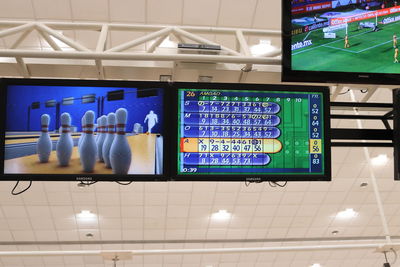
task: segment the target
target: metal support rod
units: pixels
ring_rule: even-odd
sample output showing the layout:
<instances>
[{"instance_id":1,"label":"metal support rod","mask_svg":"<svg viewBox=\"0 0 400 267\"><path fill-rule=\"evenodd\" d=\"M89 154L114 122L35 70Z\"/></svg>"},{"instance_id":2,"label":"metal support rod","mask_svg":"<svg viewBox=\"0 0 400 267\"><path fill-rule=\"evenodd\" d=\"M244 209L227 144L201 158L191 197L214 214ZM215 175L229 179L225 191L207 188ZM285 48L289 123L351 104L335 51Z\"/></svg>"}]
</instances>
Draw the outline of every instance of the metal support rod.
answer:
<instances>
[{"instance_id":1,"label":"metal support rod","mask_svg":"<svg viewBox=\"0 0 400 267\"><path fill-rule=\"evenodd\" d=\"M119 52L124 51L128 49L142 44L146 42L154 39L160 36L162 36L171 32L172 28L168 27L165 28L156 32L153 32L146 35L119 45L108 50L105 51L108 52Z\"/></svg>"},{"instance_id":2,"label":"metal support rod","mask_svg":"<svg viewBox=\"0 0 400 267\"><path fill-rule=\"evenodd\" d=\"M367 244L351 244L329 245L318 245L296 246L265 247L251 247L229 248L217 248L185 249L145 250L89 250L67 251L0 251L0 257L20 257L43 256L72 256L95 255L100 255L106 253L131 253L135 256L142 255L174 255L197 254L209 254L244 253L276 252L295 251L313 251L336 250L363 249L378 249L384 247L388 243L371 243ZM390 246L400 246L400 243L391 243Z\"/></svg>"},{"instance_id":3,"label":"metal support rod","mask_svg":"<svg viewBox=\"0 0 400 267\"><path fill-rule=\"evenodd\" d=\"M332 119L354 119L371 120L380 120L387 119L383 116L375 115L360 115L342 114L331 114L330 117ZM394 119L392 118L387 118L390 119Z\"/></svg>"},{"instance_id":4,"label":"metal support rod","mask_svg":"<svg viewBox=\"0 0 400 267\"><path fill-rule=\"evenodd\" d=\"M157 40L153 42L146 52L149 53L153 53L158 46L159 48L159 45L168 37L167 33L166 35L160 36Z\"/></svg>"},{"instance_id":5,"label":"metal support rod","mask_svg":"<svg viewBox=\"0 0 400 267\"><path fill-rule=\"evenodd\" d=\"M62 50L59 46L52 38L48 33L41 28L37 27L38 31L50 46L56 51L62 51Z\"/></svg>"},{"instance_id":6,"label":"metal support rod","mask_svg":"<svg viewBox=\"0 0 400 267\"><path fill-rule=\"evenodd\" d=\"M92 30L99 31L105 23L85 22L65 22L43 21L40 22L47 25L47 26L57 30L69 30L73 29ZM221 27L195 26L177 26L180 28L187 31L199 33L227 34L235 34L237 28ZM134 24L112 23L108 23L110 30L126 30L149 31L157 31L165 28L165 25L154 25ZM281 30L269 30L255 29L241 28L243 34L255 36L266 36L281 37ZM0 22L0 27L15 27L23 25L33 21L16 21L4 20Z\"/></svg>"},{"instance_id":7,"label":"metal support rod","mask_svg":"<svg viewBox=\"0 0 400 267\"><path fill-rule=\"evenodd\" d=\"M245 39L242 31L241 30L237 30L236 33L236 38L238 41L240 45L240 50L244 52L242 53L246 56L251 56L251 53L248 45L246 40ZM252 64L246 64L245 69L245 71L251 71L252 69Z\"/></svg>"},{"instance_id":8,"label":"metal support rod","mask_svg":"<svg viewBox=\"0 0 400 267\"><path fill-rule=\"evenodd\" d=\"M42 23L37 23L36 26L43 31L48 33L48 34L53 36L66 44L71 47L79 51L84 51L89 52L91 51L87 48L76 42L54 30L47 26Z\"/></svg>"},{"instance_id":9,"label":"metal support rod","mask_svg":"<svg viewBox=\"0 0 400 267\"><path fill-rule=\"evenodd\" d=\"M98 59L96 59L95 62L98 73L98 77L99 79L103 79L105 78L104 73L104 67L103 69L102 61Z\"/></svg>"},{"instance_id":10,"label":"metal support rod","mask_svg":"<svg viewBox=\"0 0 400 267\"><path fill-rule=\"evenodd\" d=\"M197 62L233 63L240 63L245 64L250 62L255 64L276 65L280 65L282 60L274 58L235 56L223 56L207 55L185 54L171 54L125 53L110 53L104 52L102 53L94 52L54 51L42 51L20 50L14 50L0 49L0 57L13 57L36 58L47 58L70 59L85 59L120 60L140 60L163 61L187 61L191 60Z\"/></svg>"},{"instance_id":11,"label":"metal support rod","mask_svg":"<svg viewBox=\"0 0 400 267\"><path fill-rule=\"evenodd\" d=\"M24 78L28 78L30 77L30 73L27 67L27 66L24 61L23 58L19 57L16 57L16 60L17 62L21 73Z\"/></svg>"},{"instance_id":12,"label":"metal support rod","mask_svg":"<svg viewBox=\"0 0 400 267\"><path fill-rule=\"evenodd\" d=\"M382 203L381 197L376 179L376 177L373 169L369 151L367 147L363 147L364 155L368 163L367 166L370 174L370 178L372 185L372 186L376 200L378 209L380 216L384 234L387 242L390 244L392 242L390 234L388 225ZM363 129L362 125L361 120L357 119L356 121L359 129ZM355 98L354 94L351 90L350 93L351 99L354 103L356 101ZM354 112L357 116L360 113L355 109L354 108Z\"/></svg>"},{"instance_id":13,"label":"metal support rod","mask_svg":"<svg viewBox=\"0 0 400 267\"><path fill-rule=\"evenodd\" d=\"M101 52L105 50L106 44L108 33L109 26L106 24L105 23L102 27L97 44L96 48L96 52Z\"/></svg>"},{"instance_id":14,"label":"metal support rod","mask_svg":"<svg viewBox=\"0 0 400 267\"><path fill-rule=\"evenodd\" d=\"M27 30L33 27L34 25L34 23L32 22L27 22L23 24L9 29L7 29L0 31L0 38L4 37L20 32Z\"/></svg>"},{"instance_id":15,"label":"metal support rod","mask_svg":"<svg viewBox=\"0 0 400 267\"><path fill-rule=\"evenodd\" d=\"M33 30L33 26L30 28L25 30L20 36L10 47L10 49L14 49L18 47L26 38L32 31Z\"/></svg>"}]
</instances>

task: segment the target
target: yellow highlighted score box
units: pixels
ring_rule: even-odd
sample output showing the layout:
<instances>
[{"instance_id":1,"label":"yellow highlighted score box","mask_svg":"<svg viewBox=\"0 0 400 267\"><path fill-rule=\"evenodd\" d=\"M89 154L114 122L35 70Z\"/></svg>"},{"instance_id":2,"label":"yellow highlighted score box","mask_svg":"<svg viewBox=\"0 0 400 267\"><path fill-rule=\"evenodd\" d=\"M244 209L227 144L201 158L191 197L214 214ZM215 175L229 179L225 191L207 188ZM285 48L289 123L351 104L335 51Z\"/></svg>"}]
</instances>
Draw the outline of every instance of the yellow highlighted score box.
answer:
<instances>
[{"instance_id":1,"label":"yellow highlighted score box","mask_svg":"<svg viewBox=\"0 0 400 267\"><path fill-rule=\"evenodd\" d=\"M322 152L322 143L321 139L310 139L310 143L309 141L310 147L309 146L310 151L310 154L321 154Z\"/></svg>"},{"instance_id":2,"label":"yellow highlighted score box","mask_svg":"<svg viewBox=\"0 0 400 267\"><path fill-rule=\"evenodd\" d=\"M244 138L240 139L230 138L181 138L180 149L181 152L203 153L276 153L282 150L282 144L279 140L275 139L248 139Z\"/></svg>"}]
</instances>

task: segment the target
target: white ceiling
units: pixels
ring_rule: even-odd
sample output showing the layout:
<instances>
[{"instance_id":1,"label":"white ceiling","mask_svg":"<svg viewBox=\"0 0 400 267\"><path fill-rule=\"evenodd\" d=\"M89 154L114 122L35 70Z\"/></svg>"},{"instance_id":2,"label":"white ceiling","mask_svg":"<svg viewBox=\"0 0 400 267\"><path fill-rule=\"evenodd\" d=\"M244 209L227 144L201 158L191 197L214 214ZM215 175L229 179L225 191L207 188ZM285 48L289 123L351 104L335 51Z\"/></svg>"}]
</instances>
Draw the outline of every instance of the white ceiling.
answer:
<instances>
[{"instance_id":1,"label":"white ceiling","mask_svg":"<svg viewBox=\"0 0 400 267\"><path fill-rule=\"evenodd\" d=\"M304 182L290 183L284 188L273 188L265 184L223 183L200 182L134 183L128 186L121 186L114 183L100 183L84 188L78 188L76 182L34 182L30 190L19 196L11 196L12 182L0 182L0 251L29 250L161 249L281 246L292 245L343 244L345 241L327 241L331 239L368 239L382 237L383 231L362 148L332 148L333 182ZM1 0L0 20L85 21L235 27L266 29L280 29L280 1L262 0L101 0ZM131 261L119 262L116 266L137 267L259 267L263 266L288 267L307 267L319 262L323 267L382 266L384 257L370 249L354 250L294 252L217 254L154 256L136 256ZM391 235L400 237L400 182L393 181L393 169L392 148L375 148L369 150L372 157L383 153L389 156L387 165L372 168L377 179ZM104 260L98 256L61 256L55 257L0 257L0 266L92 267L112 266L112 262ZM217 223L210 220L210 214L224 208L234 215L225 223ZM369 101L391 103L391 91L380 87ZM346 221L335 219L335 213L346 208L352 208L359 213L358 217ZM85 209L92 210L99 218L91 222L82 222L75 217L77 213ZM81 78L93 77L92 70L76 69L71 65L64 73L65 77L74 76L78 71ZM332 120L334 127L357 127L355 122ZM74 32L87 40L87 44L94 43L90 34ZM41 68L39 64L35 71L40 73L56 71L49 68ZM382 127L379 123L368 121L363 127ZM350 101L349 93L338 96L338 101ZM0 76L8 76L10 69L0 67ZM111 36L111 40L117 43L127 36ZM191 77L191 70L180 69L184 77ZM254 82L266 80L255 75L249 81ZM355 90L356 99L361 101L363 94ZM368 187L360 187L361 182L369 182ZM84 236L89 232L95 236L91 239ZM338 235L331 235L334 230L340 231ZM349 243L367 242L354 240ZM226 70L220 76L227 76ZM96 244L84 244L88 241Z\"/></svg>"}]
</instances>

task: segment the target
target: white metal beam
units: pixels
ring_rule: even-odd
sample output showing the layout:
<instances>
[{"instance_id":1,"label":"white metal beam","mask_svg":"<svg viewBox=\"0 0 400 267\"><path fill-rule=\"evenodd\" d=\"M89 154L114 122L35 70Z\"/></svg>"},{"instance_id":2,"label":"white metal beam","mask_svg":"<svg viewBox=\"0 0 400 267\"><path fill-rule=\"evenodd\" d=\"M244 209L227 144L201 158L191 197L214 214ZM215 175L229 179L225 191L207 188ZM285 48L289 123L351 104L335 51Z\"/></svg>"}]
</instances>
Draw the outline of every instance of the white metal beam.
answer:
<instances>
[{"instance_id":1,"label":"white metal beam","mask_svg":"<svg viewBox=\"0 0 400 267\"><path fill-rule=\"evenodd\" d=\"M48 44L56 51L62 51L62 50L59 46L52 38L48 33L41 28L37 27L38 31Z\"/></svg>"},{"instance_id":2,"label":"white metal beam","mask_svg":"<svg viewBox=\"0 0 400 267\"><path fill-rule=\"evenodd\" d=\"M246 40L245 39L242 31L241 30L237 30L236 33L236 38L239 43L240 47L240 50L243 51L244 55L247 56L251 56L250 48L249 47ZM245 73L247 71L251 71L252 69L252 64L246 64L245 68L244 69Z\"/></svg>"},{"instance_id":3,"label":"white metal beam","mask_svg":"<svg viewBox=\"0 0 400 267\"><path fill-rule=\"evenodd\" d=\"M119 60L162 61L184 61L203 62L226 63L246 64L248 63L270 65L281 65L281 60L276 58L258 57L232 56L224 56L188 54L170 54L126 53L113 53L105 52L101 53L95 52L53 51L12 50L0 49L0 57L13 57L36 58L48 58L71 59L89 59L93 60L97 59L108 60Z\"/></svg>"},{"instance_id":4,"label":"white metal beam","mask_svg":"<svg viewBox=\"0 0 400 267\"><path fill-rule=\"evenodd\" d=\"M34 23L32 22L28 22L28 23L11 28L0 31L0 38L2 38L13 34L27 30L33 27Z\"/></svg>"},{"instance_id":5,"label":"white metal beam","mask_svg":"<svg viewBox=\"0 0 400 267\"><path fill-rule=\"evenodd\" d=\"M105 253L130 253L134 256L145 255L174 255L197 254L215 254L238 253L251 253L274 252L299 251L314 251L337 250L364 249L378 249L384 247L388 243L370 243L366 244L350 244L328 245L316 245L294 246L264 247L251 247L229 248L212 248L190 249L176 249L132 250L98 250L58 251L0 251L0 257L20 257L43 256L73 256L96 255L101 255ZM400 245L400 243L390 243L390 247L396 247Z\"/></svg>"},{"instance_id":6,"label":"white metal beam","mask_svg":"<svg viewBox=\"0 0 400 267\"><path fill-rule=\"evenodd\" d=\"M165 28L156 32L151 33L141 37L122 44L107 50L106 52L119 52L124 51L128 49L142 44L146 42L169 33L170 31L171 33L171 29L172 28L169 27Z\"/></svg>"},{"instance_id":7,"label":"white metal beam","mask_svg":"<svg viewBox=\"0 0 400 267\"><path fill-rule=\"evenodd\" d=\"M32 31L33 29L33 25L32 27L25 30L20 36L10 47L10 49L14 49L18 47L26 38Z\"/></svg>"},{"instance_id":8,"label":"white metal beam","mask_svg":"<svg viewBox=\"0 0 400 267\"><path fill-rule=\"evenodd\" d=\"M96 52L103 52L105 50L106 46L107 39L109 28L110 27L106 24L103 24L101 30L99 37L96 48Z\"/></svg>"},{"instance_id":9,"label":"white metal beam","mask_svg":"<svg viewBox=\"0 0 400 267\"><path fill-rule=\"evenodd\" d=\"M149 53L153 53L158 46L159 48L159 45L168 37L167 33L166 35L160 36L157 40L153 42L149 48L148 48L146 52Z\"/></svg>"},{"instance_id":10,"label":"white metal beam","mask_svg":"<svg viewBox=\"0 0 400 267\"><path fill-rule=\"evenodd\" d=\"M42 23L37 23L37 27L43 31L46 32L56 38L63 42L72 48L76 49L78 51L84 51L88 52L91 51L82 45L76 42L54 30Z\"/></svg>"},{"instance_id":11,"label":"white metal beam","mask_svg":"<svg viewBox=\"0 0 400 267\"><path fill-rule=\"evenodd\" d=\"M19 69L21 73L24 78L29 78L31 76L28 68L24 61L21 57L16 57L16 59Z\"/></svg>"}]
</instances>

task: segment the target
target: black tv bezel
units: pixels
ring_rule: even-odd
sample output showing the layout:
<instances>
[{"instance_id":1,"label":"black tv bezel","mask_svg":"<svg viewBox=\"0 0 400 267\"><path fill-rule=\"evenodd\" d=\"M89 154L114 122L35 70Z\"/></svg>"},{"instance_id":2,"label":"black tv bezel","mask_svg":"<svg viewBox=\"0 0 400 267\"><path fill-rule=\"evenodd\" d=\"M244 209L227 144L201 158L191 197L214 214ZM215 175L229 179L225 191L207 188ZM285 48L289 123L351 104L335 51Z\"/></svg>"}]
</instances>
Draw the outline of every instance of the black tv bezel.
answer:
<instances>
[{"instance_id":1,"label":"black tv bezel","mask_svg":"<svg viewBox=\"0 0 400 267\"><path fill-rule=\"evenodd\" d=\"M101 80L89 80L45 79L25 79L3 78L0 81L0 95L2 107L1 111L3 115L0 120L0 140L2 147L0 150L0 181L15 181L19 180L24 181L166 181L169 173L169 163L167 155L170 153L168 142L170 138L167 125L170 125L171 115L166 105L170 102L170 92L168 83L162 82L127 81ZM163 175L131 174L123 175L82 173L76 174L4 174L5 130L6 122L7 86L10 85L57 86L102 87L112 87L116 88L120 87L131 88L164 88L164 94L163 108L164 116L163 135L164 139L163 160Z\"/></svg>"},{"instance_id":2,"label":"black tv bezel","mask_svg":"<svg viewBox=\"0 0 400 267\"><path fill-rule=\"evenodd\" d=\"M217 83L175 83L171 86L173 87L172 101L174 110L173 112L174 116L172 134L174 138L171 142L172 146L171 150L173 159L171 168L172 172L172 180L177 181L241 181L256 182L271 181L275 182L282 181L331 181L331 149L330 126L330 113L329 88L324 86L285 85L269 84L239 84ZM325 165L324 174L320 175L299 174L285 175L276 175L272 174L260 175L250 175L238 174L226 175L188 174L186 175L178 174L178 139L178 88L192 89L229 90L244 90L267 91L286 91L309 92L318 92L323 94L324 114L324 149L325 153L324 162Z\"/></svg>"},{"instance_id":3,"label":"black tv bezel","mask_svg":"<svg viewBox=\"0 0 400 267\"><path fill-rule=\"evenodd\" d=\"M282 19L281 23L282 33L282 72L281 79L285 82L304 82L327 83L338 83L361 84L378 84L396 85L400 84L400 74L386 73L346 72L320 71L312 71L292 70L292 58L291 43L292 37L291 33L292 29L292 22L291 24L292 16L292 6L290 0L282 0Z\"/></svg>"}]
</instances>

